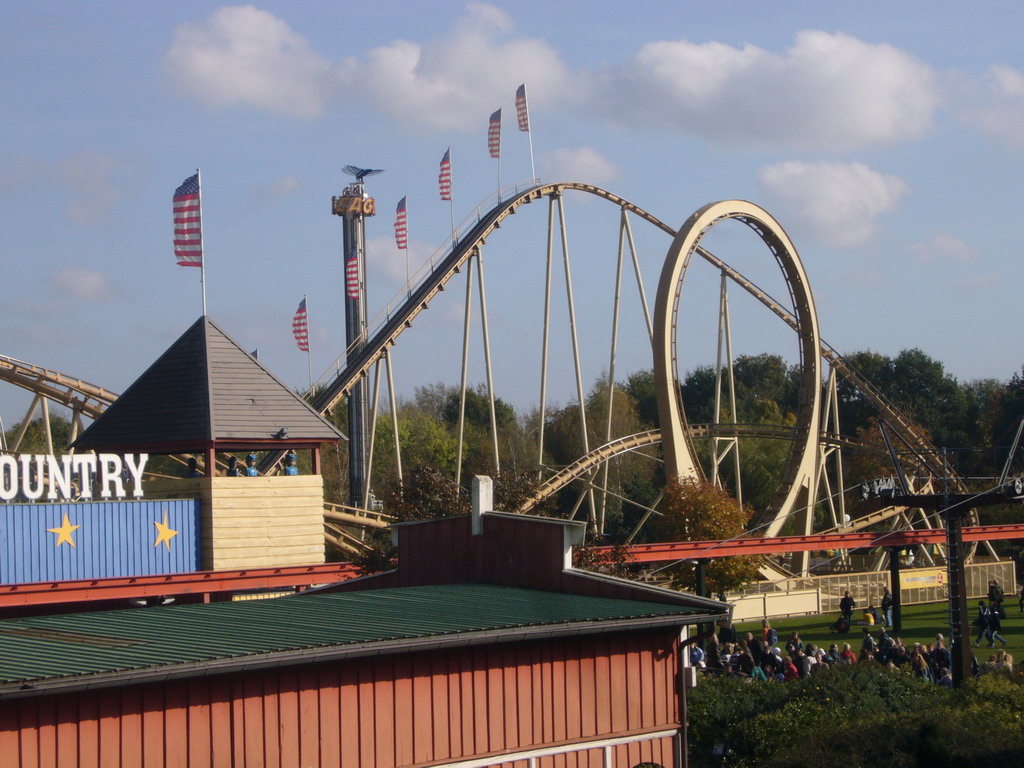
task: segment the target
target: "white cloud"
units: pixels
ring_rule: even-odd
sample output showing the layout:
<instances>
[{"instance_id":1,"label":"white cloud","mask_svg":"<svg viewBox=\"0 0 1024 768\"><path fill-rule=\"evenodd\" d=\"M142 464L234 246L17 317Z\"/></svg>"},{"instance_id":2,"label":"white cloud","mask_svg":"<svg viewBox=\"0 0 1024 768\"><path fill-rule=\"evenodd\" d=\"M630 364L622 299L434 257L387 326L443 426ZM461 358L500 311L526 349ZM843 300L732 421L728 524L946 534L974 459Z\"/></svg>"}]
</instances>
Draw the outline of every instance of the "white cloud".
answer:
<instances>
[{"instance_id":1,"label":"white cloud","mask_svg":"<svg viewBox=\"0 0 1024 768\"><path fill-rule=\"evenodd\" d=\"M975 262L978 257L977 252L965 241L947 232L941 232L927 240L912 244L908 247L919 263L925 264L952 263L965 264Z\"/></svg>"},{"instance_id":2,"label":"white cloud","mask_svg":"<svg viewBox=\"0 0 1024 768\"><path fill-rule=\"evenodd\" d=\"M306 39L293 31L287 23L267 12L250 6L223 7L203 22L184 24L177 29L175 39L163 62L164 70L181 91L211 106L253 106L277 113L303 118L314 118L322 113L331 94L334 75L330 63L311 49Z\"/></svg>"},{"instance_id":3,"label":"white cloud","mask_svg":"<svg viewBox=\"0 0 1024 768\"><path fill-rule=\"evenodd\" d=\"M182 24L164 61L164 69L180 92L211 106L248 106L304 119L322 115L332 98L362 99L399 122L436 129L471 129L477 127L496 107L511 103L515 87L526 81L532 106L564 99L569 73L556 52L542 40L509 37L514 23L502 9L483 3L469 3L466 15L456 23L449 35L426 44L400 40L335 63L313 51L308 41L282 20L265 11L248 6L222 8L203 22Z\"/></svg>"},{"instance_id":4,"label":"white cloud","mask_svg":"<svg viewBox=\"0 0 1024 768\"><path fill-rule=\"evenodd\" d=\"M1008 66L998 66L990 69L986 75L984 85L970 90L965 111L967 121L977 125L986 132L1018 148L1024 149L1024 72Z\"/></svg>"},{"instance_id":5,"label":"white cloud","mask_svg":"<svg viewBox=\"0 0 1024 768\"><path fill-rule=\"evenodd\" d=\"M542 40L508 37L513 25L509 16L498 8L482 3L470 3L468 15L458 22L450 35L426 45L402 40L373 49L362 59L348 59L343 63L344 78L349 88L401 122L444 130L478 128L498 106L510 106L517 85L526 82L531 107L566 98L570 74L556 52Z\"/></svg>"},{"instance_id":6,"label":"white cloud","mask_svg":"<svg viewBox=\"0 0 1024 768\"><path fill-rule=\"evenodd\" d=\"M610 122L636 129L660 129L692 134L722 145L758 148L842 151L912 139L926 133L941 102L937 75L929 65L905 51L886 43L869 43L845 34L810 30L798 33L791 47L780 53L749 45L738 47L719 42L659 41L646 44L624 63L613 63L596 72L569 69L558 51L541 38L516 37L512 17L498 6L473 1L446 34L420 41L399 40L335 61L319 53L282 19L252 6L223 7L204 21L181 25L164 60L164 70L183 93L211 106L247 106L302 118L318 117L333 103L369 105L400 124L431 130L482 130L488 114L500 106L511 112L514 89L525 81L534 113L584 108Z\"/></svg>"},{"instance_id":7,"label":"white cloud","mask_svg":"<svg viewBox=\"0 0 1024 768\"><path fill-rule=\"evenodd\" d=\"M682 40L645 44L628 65L604 71L596 83L594 98L608 118L633 126L649 126L691 132L719 144L777 148L814 148L840 151L915 138L929 129L940 102L935 74L927 64L892 45L867 43L848 35L811 30L798 33L793 46L781 55L750 45L737 48L716 42L700 44Z\"/></svg>"},{"instance_id":8,"label":"white cloud","mask_svg":"<svg viewBox=\"0 0 1024 768\"><path fill-rule=\"evenodd\" d=\"M436 247L410 236L407 251L398 248L393 237L378 237L369 239L366 244L368 277L383 282L388 291L399 289L406 284L407 275L415 281L416 277L429 261Z\"/></svg>"},{"instance_id":9,"label":"white cloud","mask_svg":"<svg viewBox=\"0 0 1024 768\"><path fill-rule=\"evenodd\" d=\"M56 288L64 294L87 301L103 301L117 294L117 290L104 272L74 265L66 265L50 275L49 280L52 286Z\"/></svg>"},{"instance_id":10,"label":"white cloud","mask_svg":"<svg viewBox=\"0 0 1024 768\"><path fill-rule=\"evenodd\" d=\"M877 217L897 209L901 200L910 190L905 182L898 177L880 173L861 163L821 162L811 163L788 161L761 168L758 172L758 180L763 194L771 200L772 210L777 210L782 221L792 218L800 221L812 237L834 247L855 247L868 242L877 232Z\"/></svg>"},{"instance_id":11,"label":"white cloud","mask_svg":"<svg viewBox=\"0 0 1024 768\"><path fill-rule=\"evenodd\" d=\"M544 156L541 163L545 171L544 177L550 179L579 181L599 185L605 184L618 178L620 171L619 167L592 148L585 147L577 149L558 149Z\"/></svg>"}]
</instances>

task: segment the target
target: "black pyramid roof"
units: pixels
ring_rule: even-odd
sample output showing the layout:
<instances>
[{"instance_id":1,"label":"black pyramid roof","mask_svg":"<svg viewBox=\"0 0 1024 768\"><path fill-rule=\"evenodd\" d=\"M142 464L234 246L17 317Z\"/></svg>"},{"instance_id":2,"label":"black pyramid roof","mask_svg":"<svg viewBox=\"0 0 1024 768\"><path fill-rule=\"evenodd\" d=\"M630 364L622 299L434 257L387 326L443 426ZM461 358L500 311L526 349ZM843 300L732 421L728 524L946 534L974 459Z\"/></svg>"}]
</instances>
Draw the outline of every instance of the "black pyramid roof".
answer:
<instances>
[{"instance_id":1,"label":"black pyramid roof","mask_svg":"<svg viewBox=\"0 0 1024 768\"><path fill-rule=\"evenodd\" d=\"M206 316L200 318L109 407L75 442L76 449L119 452L136 451L162 452L193 451L210 448L230 450L297 446L339 441L341 434ZM278 437L281 428L287 428L287 437Z\"/></svg>"}]
</instances>

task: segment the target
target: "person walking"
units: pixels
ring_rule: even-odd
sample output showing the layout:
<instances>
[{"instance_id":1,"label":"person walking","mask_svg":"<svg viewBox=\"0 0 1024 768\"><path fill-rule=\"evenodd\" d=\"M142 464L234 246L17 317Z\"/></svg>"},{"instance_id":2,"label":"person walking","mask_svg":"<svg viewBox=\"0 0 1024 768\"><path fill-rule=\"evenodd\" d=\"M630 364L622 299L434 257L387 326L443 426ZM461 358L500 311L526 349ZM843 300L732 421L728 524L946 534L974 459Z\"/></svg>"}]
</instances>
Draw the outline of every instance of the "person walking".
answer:
<instances>
[{"instance_id":1,"label":"person walking","mask_svg":"<svg viewBox=\"0 0 1024 768\"><path fill-rule=\"evenodd\" d=\"M989 580L988 591L988 599L991 606L993 604L997 606L1002 603L1004 597L1003 590L995 579Z\"/></svg>"},{"instance_id":2,"label":"person walking","mask_svg":"<svg viewBox=\"0 0 1024 768\"><path fill-rule=\"evenodd\" d=\"M983 638L989 640L990 648L993 644L990 631L989 611L984 601L978 601L978 614L973 623L979 630L978 635L974 643L974 647L978 647Z\"/></svg>"},{"instance_id":3,"label":"person walking","mask_svg":"<svg viewBox=\"0 0 1024 768\"><path fill-rule=\"evenodd\" d=\"M989 648L994 647L996 640L1000 640L1005 648L1006 640L998 633L1001 628L1000 612L998 604L990 604L988 615L989 639Z\"/></svg>"}]
</instances>

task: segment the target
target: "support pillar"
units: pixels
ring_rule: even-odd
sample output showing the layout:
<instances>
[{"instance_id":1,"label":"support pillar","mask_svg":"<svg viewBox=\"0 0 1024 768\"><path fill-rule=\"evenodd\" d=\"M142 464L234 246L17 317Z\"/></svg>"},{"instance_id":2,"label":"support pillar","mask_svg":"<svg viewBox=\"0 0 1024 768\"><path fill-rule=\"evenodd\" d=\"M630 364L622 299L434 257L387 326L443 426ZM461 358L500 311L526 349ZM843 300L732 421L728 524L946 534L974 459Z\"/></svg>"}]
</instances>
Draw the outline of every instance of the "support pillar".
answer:
<instances>
[{"instance_id":1,"label":"support pillar","mask_svg":"<svg viewBox=\"0 0 1024 768\"><path fill-rule=\"evenodd\" d=\"M892 610L892 627L888 629L894 636L898 636L902 631L900 574L899 547L894 546L889 548L890 575L891 587L891 593L893 601Z\"/></svg>"},{"instance_id":2,"label":"support pillar","mask_svg":"<svg viewBox=\"0 0 1024 768\"><path fill-rule=\"evenodd\" d=\"M707 587L706 576L706 569L708 561L703 559L699 559L695 561L695 591L698 596L705 597L709 596ZM697 627L698 634L702 634L713 628L712 624L705 622L700 622Z\"/></svg>"},{"instance_id":3,"label":"support pillar","mask_svg":"<svg viewBox=\"0 0 1024 768\"><path fill-rule=\"evenodd\" d=\"M962 534L963 508L959 504L951 509L948 500L943 506L943 516L946 522L946 534L950 629L950 649L952 660L954 686L958 687L971 677L972 661L966 590L966 575L964 565L964 552Z\"/></svg>"}]
</instances>

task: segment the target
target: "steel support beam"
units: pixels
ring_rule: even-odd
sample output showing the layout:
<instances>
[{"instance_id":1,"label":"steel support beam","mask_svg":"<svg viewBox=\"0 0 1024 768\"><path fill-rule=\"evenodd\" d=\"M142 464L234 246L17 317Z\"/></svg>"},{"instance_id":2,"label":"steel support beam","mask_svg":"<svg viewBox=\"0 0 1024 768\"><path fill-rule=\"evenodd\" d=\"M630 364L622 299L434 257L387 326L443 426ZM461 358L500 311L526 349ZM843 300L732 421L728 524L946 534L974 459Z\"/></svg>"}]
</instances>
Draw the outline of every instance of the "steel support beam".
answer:
<instances>
[{"instance_id":1,"label":"steel support beam","mask_svg":"<svg viewBox=\"0 0 1024 768\"><path fill-rule=\"evenodd\" d=\"M943 529L885 532L861 532L842 534L818 534L814 535L686 542L670 542L632 546L629 551L630 560L637 563L660 562L681 559L708 559L739 555L758 555L829 549L850 549L884 547L908 548L924 544L945 543L947 532ZM973 526L963 528L963 542L1024 539L1024 524ZM612 547L597 547L596 552L611 551Z\"/></svg>"}]
</instances>

